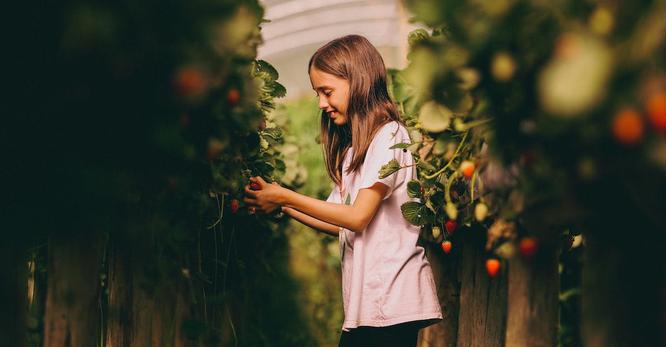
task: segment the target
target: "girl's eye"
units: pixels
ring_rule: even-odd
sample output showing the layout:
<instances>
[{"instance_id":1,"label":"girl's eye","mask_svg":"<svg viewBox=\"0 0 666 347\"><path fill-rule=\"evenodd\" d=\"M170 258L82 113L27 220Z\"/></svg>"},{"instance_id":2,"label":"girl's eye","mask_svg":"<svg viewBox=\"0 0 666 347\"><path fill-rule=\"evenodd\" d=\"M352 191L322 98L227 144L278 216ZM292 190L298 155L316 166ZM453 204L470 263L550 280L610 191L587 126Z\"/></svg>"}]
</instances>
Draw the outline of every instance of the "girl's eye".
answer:
<instances>
[{"instance_id":1,"label":"girl's eye","mask_svg":"<svg viewBox=\"0 0 666 347\"><path fill-rule=\"evenodd\" d=\"M328 91L324 92L324 95L327 96L327 97L332 95L332 92L331 91ZM319 93L317 92L315 96L318 97L319 97Z\"/></svg>"}]
</instances>

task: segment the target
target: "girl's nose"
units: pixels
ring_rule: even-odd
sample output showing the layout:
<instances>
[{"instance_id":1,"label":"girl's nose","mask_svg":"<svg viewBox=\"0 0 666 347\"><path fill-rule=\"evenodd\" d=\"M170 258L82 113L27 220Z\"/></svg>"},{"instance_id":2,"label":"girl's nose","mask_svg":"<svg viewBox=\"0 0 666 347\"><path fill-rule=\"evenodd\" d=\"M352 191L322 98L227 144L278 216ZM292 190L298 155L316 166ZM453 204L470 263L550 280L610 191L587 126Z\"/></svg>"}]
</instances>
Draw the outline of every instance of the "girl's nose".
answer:
<instances>
[{"instance_id":1,"label":"girl's nose","mask_svg":"<svg viewBox=\"0 0 666 347\"><path fill-rule=\"evenodd\" d=\"M319 101L319 108L323 110L324 110L329 108L329 105L325 97L320 96Z\"/></svg>"}]
</instances>

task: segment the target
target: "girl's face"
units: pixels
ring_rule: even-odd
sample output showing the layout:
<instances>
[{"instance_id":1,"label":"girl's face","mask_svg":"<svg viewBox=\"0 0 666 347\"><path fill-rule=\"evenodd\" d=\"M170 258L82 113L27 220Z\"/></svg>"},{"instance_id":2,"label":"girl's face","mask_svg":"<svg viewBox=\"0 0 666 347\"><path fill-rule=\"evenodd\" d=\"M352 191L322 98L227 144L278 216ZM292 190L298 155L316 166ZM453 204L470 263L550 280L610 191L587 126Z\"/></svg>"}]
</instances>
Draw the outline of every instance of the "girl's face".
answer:
<instances>
[{"instance_id":1,"label":"girl's face","mask_svg":"<svg viewBox=\"0 0 666 347\"><path fill-rule=\"evenodd\" d=\"M340 126L346 124L349 120L347 113L346 115L349 98L349 92L350 86L347 80L317 69L313 66L310 70L310 78L312 86L316 93L319 100L319 108L326 112L326 115L331 118L336 125Z\"/></svg>"}]
</instances>

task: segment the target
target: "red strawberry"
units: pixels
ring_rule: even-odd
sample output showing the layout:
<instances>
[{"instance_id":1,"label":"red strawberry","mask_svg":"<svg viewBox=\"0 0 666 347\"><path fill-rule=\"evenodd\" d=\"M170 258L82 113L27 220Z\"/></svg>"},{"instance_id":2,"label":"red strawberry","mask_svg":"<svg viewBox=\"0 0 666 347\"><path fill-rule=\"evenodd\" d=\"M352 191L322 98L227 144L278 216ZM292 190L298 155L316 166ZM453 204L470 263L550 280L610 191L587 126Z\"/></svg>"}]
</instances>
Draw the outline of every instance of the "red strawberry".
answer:
<instances>
[{"instance_id":1,"label":"red strawberry","mask_svg":"<svg viewBox=\"0 0 666 347\"><path fill-rule=\"evenodd\" d=\"M257 129L260 131L262 131L266 129L267 125L266 119L262 118L259 125Z\"/></svg>"},{"instance_id":2,"label":"red strawberry","mask_svg":"<svg viewBox=\"0 0 666 347\"><path fill-rule=\"evenodd\" d=\"M655 130L662 133L666 133L666 92L661 92L654 95L649 99L646 106L648 117L651 123Z\"/></svg>"},{"instance_id":3,"label":"red strawberry","mask_svg":"<svg viewBox=\"0 0 666 347\"><path fill-rule=\"evenodd\" d=\"M239 102L241 97L240 93L237 89L233 88L228 91L227 98L227 103L232 107L236 106Z\"/></svg>"},{"instance_id":4,"label":"red strawberry","mask_svg":"<svg viewBox=\"0 0 666 347\"><path fill-rule=\"evenodd\" d=\"M205 76L201 70L195 67L184 67L176 72L173 83L174 88L177 94L186 97L197 96L203 94L209 86Z\"/></svg>"},{"instance_id":5,"label":"red strawberry","mask_svg":"<svg viewBox=\"0 0 666 347\"><path fill-rule=\"evenodd\" d=\"M453 220L447 220L445 224L445 228L448 233L451 234L455 231L457 227L457 223Z\"/></svg>"},{"instance_id":6,"label":"red strawberry","mask_svg":"<svg viewBox=\"0 0 666 347\"><path fill-rule=\"evenodd\" d=\"M259 190L261 189L260 185L256 182L251 182L250 185L250 189L253 190Z\"/></svg>"},{"instance_id":7,"label":"red strawberry","mask_svg":"<svg viewBox=\"0 0 666 347\"><path fill-rule=\"evenodd\" d=\"M616 113L616 114L612 121L612 133L617 141L625 145L634 145L638 143L642 140L644 133L644 127L641 115L634 108L626 108L628 109L623 109Z\"/></svg>"},{"instance_id":8,"label":"red strawberry","mask_svg":"<svg viewBox=\"0 0 666 347\"><path fill-rule=\"evenodd\" d=\"M486 265L486 270L487 272L490 277L495 277L499 271L500 269L500 263L499 259L491 258L486 261L485 267Z\"/></svg>"},{"instance_id":9,"label":"red strawberry","mask_svg":"<svg viewBox=\"0 0 666 347\"><path fill-rule=\"evenodd\" d=\"M447 254L450 253L452 247L452 243L451 242L447 240L447 241L442 242L441 245L442 250Z\"/></svg>"},{"instance_id":10,"label":"red strawberry","mask_svg":"<svg viewBox=\"0 0 666 347\"><path fill-rule=\"evenodd\" d=\"M239 201L236 199L232 199L230 203L231 210L233 214L236 214L239 208Z\"/></svg>"},{"instance_id":11,"label":"red strawberry","mask_svg":"<svg viewBox=\"0 0 666 347\"><path fill-rule=\"evenodd\" d=\"M537 253L538 247L538 241L536 238L532 237L528 237L521 239L521 240L519 244L519 250L521 254L525 257L531 258L532 257Z\"/></svg>"},{"instance_id":12,"label":"red strawberry","mask_svg":"<svg viewBox=\"0 0 666 347\"><path fill-rule=\"evenodd\" d=\"M472 178L473 175L475 170L475 166L474 162L468 160L464 160L460 165L460 169L463 175L467 178Z\"/></svg>"}]
</instances>

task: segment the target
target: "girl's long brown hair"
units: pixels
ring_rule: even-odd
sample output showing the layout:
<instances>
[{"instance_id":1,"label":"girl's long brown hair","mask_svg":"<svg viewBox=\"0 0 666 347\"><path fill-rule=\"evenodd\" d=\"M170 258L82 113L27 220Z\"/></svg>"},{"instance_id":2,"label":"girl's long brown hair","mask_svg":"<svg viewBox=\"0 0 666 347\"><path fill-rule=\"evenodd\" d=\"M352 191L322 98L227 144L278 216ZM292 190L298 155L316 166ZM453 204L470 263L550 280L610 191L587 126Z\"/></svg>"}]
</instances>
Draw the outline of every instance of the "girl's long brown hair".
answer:
<instances>
[{"instance_id":1,"label":"girl's long brown hair","mask_svg":"<svg viewBox=\"0 0 666 347\"><path fill-rule=\"evenodd\" d=\"M313 66L319 70L347 80L350 84L349 101L347 108L348 122L342 126L336 126L323 109L321 115L321 141L328 174L335 183L341 184L343 158L349 147L353 148L353 155L347 173L351 173L359 170L363 163L369 146L378 129L382 126L392 121L402 123L396 106L388 94L386 79L386 70L383 59L377 50L365 37L357 35L348 35L331 41L317 50L311 58L308 67L308 74Z\"/></svg>"}]
</instances>

